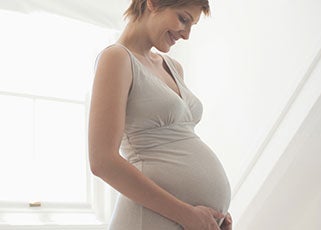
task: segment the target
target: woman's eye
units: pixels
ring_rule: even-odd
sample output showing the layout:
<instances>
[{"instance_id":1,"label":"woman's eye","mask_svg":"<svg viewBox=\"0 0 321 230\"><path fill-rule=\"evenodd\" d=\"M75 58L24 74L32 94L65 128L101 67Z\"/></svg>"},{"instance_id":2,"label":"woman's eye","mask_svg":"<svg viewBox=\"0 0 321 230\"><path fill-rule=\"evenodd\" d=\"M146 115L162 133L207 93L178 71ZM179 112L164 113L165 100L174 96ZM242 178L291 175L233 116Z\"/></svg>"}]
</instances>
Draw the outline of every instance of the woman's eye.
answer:
<instances>
[{"instance_id":1,"label":"woman's eye","mask_svg":"<svg viewBox=\"0 0 321 230\"><path fill-rule=\"evenodd\" d=\"M187 24L188 23L188 19L182 16L179 16L179 20L184 24Z\"/></svg>"}]
</instances>

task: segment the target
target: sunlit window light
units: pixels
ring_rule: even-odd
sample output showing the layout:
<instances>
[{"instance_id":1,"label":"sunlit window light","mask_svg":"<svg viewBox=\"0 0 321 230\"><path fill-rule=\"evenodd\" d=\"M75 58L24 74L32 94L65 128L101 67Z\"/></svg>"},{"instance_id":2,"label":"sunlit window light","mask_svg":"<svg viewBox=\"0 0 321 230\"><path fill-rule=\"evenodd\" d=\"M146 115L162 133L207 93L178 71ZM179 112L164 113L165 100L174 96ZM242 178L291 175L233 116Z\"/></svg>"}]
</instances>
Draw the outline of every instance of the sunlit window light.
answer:
<instances>
[{"instance_id":1,"label":"sunlit window light","mask_svg":"<svg viewBox=\"0 0 321 230\"><path fill-rule=\"evenodd\" d=\"M0 106L1 110L0 117L0 179L1 183L0 196L0 202L17 201L28 202L32 201L53 202L84 203L88 202L88 174L86 144L86 116L88 108L88 97L90 93L95 60L100 51L115 40L118 31L108 29L60 16L39 12L31 14L26 14L10 11L0 10L0 32L1 36L0 51Z\"/></svg>"}]
</instances>

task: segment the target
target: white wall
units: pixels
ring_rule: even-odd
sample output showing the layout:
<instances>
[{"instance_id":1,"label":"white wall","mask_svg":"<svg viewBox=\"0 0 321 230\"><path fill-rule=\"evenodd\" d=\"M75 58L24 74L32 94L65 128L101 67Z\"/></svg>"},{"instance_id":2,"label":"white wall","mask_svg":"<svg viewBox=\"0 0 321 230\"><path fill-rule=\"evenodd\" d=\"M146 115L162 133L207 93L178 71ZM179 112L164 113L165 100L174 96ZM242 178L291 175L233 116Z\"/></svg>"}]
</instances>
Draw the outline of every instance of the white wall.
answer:
<instances>
[{"instance_id":1,"label":"white wall","mask_svg":"<svg viewBox=\"0 0 321 230\"><path fill-rule=\"evenodd\" d=\"M237 230L256 230L254 229L266 230L270 229L281 230L285 229L294 230L304 229L317 230L321 229L320 215L321 207L321 188L320 184L321 178L321 107L321 95L304 121L302 123L298 131L290 142L283 154L274 166L272 171L264 183L256 194L237 224ZM319 79L321 79L321 71L319 72ZM320 70L321 70L321 61L320 63Z\"/></svg>"}]
</instances>

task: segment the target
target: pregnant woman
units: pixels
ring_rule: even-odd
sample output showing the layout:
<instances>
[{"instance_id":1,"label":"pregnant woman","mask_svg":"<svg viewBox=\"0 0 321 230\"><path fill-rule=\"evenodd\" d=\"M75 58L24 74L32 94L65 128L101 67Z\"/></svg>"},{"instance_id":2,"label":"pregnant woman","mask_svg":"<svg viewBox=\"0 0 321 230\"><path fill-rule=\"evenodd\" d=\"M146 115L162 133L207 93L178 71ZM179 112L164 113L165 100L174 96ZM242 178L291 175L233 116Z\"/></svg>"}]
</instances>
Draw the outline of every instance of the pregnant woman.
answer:
<instances>
[{"instance_id":1,"label":"pregnant woman","mask_svg":"<svg viewBox=\"0 0 321 230\"><path fill-rule=\"evenodd\" d=\"M222 166L215 154L200 138L194 131L195 125L200 121L202 114L202 103L188 88L184 82L182 66L167 55L152 51L153 47L166 54L178 39L188 39L192 25L197 23L202 12L206 15L210 14L208 0L133 0L125 14L129 20L126 27L116 43L104 49L98 56L92 92L89 125L89 144L90 164L92 172L120 192L116 204L109 226L109 230L232 230L232 220L228 211L231 195L229 182Z\"/></svg>"}]
</instances>

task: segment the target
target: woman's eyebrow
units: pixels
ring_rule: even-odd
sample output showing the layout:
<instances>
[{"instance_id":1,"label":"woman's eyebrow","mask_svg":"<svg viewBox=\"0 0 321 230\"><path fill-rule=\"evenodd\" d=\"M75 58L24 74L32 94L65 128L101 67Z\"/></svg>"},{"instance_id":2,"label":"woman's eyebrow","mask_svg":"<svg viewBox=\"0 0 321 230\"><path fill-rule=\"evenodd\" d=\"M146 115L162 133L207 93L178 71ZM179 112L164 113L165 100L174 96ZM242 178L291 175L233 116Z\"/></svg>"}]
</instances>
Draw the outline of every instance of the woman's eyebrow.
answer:
<instances>
[{"instance_id":1,"label":"woman's eyebrow","mask_svg":"<svg viewBox=\"0 0 321 230\"><path fill-rule=\"evenodd\" d=\"M189 12L185 10L184 12L188 15L189 15L190 19L191 17L192 22L194 22L194 24L197 24L197 22L195 22L193 17Z\"/></svg>"},{"instance_id":2,"label":"woman's eyebrow","mask_svg":"<svg viewBox=\"0 0 321 230\"><path fill-rule=\"evenodd\" d=\"M192 20L194 23L194 18L193 17L189 12L185 10L184 12L189 15L189 16Z\"/></svg>"}]
</instances>

